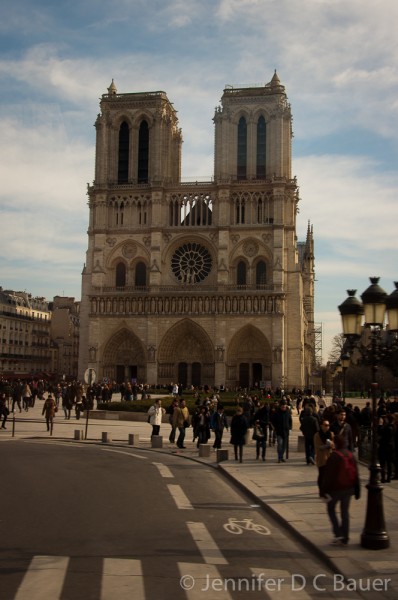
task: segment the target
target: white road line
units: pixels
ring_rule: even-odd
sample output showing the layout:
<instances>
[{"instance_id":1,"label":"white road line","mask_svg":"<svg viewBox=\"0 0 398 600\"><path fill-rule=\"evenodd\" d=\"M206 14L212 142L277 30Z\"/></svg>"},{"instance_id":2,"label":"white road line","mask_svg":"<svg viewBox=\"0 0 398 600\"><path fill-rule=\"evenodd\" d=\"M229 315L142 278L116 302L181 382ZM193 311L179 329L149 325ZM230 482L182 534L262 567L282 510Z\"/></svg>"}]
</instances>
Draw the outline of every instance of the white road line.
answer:
<instances>
[{"instance_id":1,"label":"white road line","mask_svg":"<svg viewBox=\"0 0 398 600\"><path fill-rule=\"evenodd\" d=\"M105 448L101 448L102 451L108 452L112 452L126 455L130 457L141 458L139 459L147 460L147 457L145 456L138 455L133 453L124 451L111 449Z\"/></svg>"},{"instance_id":2,"label":"white road line","mask_svg":"<svg viewBox=\"0 0 398 600\"><path fill-rule=\"evenodd\" d=\"M103 562L103 568L101 594L101 600L120 600L145 599L144 579L142 572L141 560L125 559L121 559L105 558Z\"/></svg>"},{"instance_id":3,"label":"white road line","mask_svg":"<svg viewBox=\"0 0 398 600\"><path fill-rule=\"evenodd\" d=\"M226 579L221 577L219 571L212 565L207 565L205 568L203 564L195 563L178 563L178 567L180 572L180 585L181 589L185 590L187 600L204 600L206 597L218 600L232 600L232 597L228 590L228 583ZM232 589L233 581L229 582L232 584L229 589Z\"/></svg>"},{"instance_id":4,"label":"white road line","mask_svg":"<svg viewBox=\"0 0 398 600\"><path fill-rule=\"evenodd\" d=\"M177 485L168 484L167 486L178 508L184 510L193 510L193 507L185 494L182 489L181 486Z\"/></svg>"},{"instance_id":5,"label":"white road line","mask_svg":"<svg viewBox=\"0 0 398 600\"><path fill-rule=\"evenodd\" d=\"M229 562L225 559L211 535L204 524L199 522L187 522L187 525L194 540L204 560L208 564L220 564L224 565Z\"/></svg>"},{"instance_id":6,"label":"white road line","mask_svg":"<svg viewBox=\"0 0 398 600\"><path fill-rule=\"evenodd\" d=\"M68 565L69 558L57 556L34 556L28 569L19 587L14 600L43 600L43 597L50 598L56 600L60 598L65 577Z\"/></svg>"},{"instance_id":7,"label":"white road line","mask_svg":"<svg viewBox=\"0 0 398 600\"><path fill-rule=\"evenodd\" d=\"M153 462L152 464L156 466L158 469L161 476L165 478L174 478L174 476L168 467L160 463Z\"/></svg>"},{"instance_id":8,"label":"white road line","mask_svg":"<svg viewBox=\"0 0 398 600\"><path fill-rule=\"evenodd\" d=\"M307 583L303 575L293 575L289 570L251 568L253 579L253 591L264 591L268 593L270 597L283 598L287 598L294 597L294 600L310 600L311 596L306 593L304 589L300 589ZM320 578L319 585L321 588L324 583L324 579Z\"/></svg>"}]
</instances>

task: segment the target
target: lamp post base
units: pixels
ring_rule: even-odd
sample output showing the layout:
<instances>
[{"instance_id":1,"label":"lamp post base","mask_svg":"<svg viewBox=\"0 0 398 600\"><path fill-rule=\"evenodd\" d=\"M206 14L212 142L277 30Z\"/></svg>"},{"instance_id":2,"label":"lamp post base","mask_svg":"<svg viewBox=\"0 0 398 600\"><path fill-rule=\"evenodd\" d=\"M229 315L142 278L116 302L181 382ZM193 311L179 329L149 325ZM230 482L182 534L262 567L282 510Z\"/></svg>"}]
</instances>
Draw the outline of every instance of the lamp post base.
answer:
<instances>
[{"instance_id":1,"label":"lamp post base","mask_svg":"<svg viewBox=\"0 0 398 600\"><path fill-rule=\"evenodd\" d=\"M365 525L361 537L361 547L374 550L385 549L389 547L390 543L389 537L386 531L384 519L383 500L382 493L383 487L376 479L375 483L371 482L367 484L368 493L367 502L367 508ZM371 466L370 471L377 477L378 466Z\"/></svg>"}]
</instances>

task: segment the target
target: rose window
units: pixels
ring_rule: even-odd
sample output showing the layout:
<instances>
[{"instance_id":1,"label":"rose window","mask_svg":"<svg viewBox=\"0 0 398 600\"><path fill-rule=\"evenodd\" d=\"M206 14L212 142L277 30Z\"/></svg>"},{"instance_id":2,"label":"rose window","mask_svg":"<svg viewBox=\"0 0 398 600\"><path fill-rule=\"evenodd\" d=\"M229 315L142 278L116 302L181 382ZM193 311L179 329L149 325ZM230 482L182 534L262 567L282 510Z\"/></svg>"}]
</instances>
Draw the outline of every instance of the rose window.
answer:
<instances>
[{"instance_id":1,"label":"rose window","mask_svg":"<svg viewBox=\"0 0 398 600\"><path fill-rule=\"evenodd\" d=\"M207 277L211 270L212 264L212 258L206 247L196 243L186 243L179 247L174 253L171 262L172 271L179 282L189 284L198 283L202 281Z\"/></svg>"}]
</instances>

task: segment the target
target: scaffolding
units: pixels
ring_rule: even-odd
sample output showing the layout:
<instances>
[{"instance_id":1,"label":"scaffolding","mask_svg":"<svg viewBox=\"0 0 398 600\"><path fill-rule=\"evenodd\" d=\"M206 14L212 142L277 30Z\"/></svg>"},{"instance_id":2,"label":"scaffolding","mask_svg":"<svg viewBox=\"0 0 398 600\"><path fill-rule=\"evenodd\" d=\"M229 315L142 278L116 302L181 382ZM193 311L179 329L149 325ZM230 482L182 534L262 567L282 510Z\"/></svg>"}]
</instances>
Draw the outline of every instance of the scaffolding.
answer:
<instances>
[{"instance_id":1,"label":"scaffolding","mask_svg":"<svg viewBox=\"0 0 398 600\"><path fill-rule=\"evenodd\" d=\"M322 364L322 348L323 336L322 323L314 323L314 345L315 363L316 367L320 367Z\"/></svg>"}]
</instances>

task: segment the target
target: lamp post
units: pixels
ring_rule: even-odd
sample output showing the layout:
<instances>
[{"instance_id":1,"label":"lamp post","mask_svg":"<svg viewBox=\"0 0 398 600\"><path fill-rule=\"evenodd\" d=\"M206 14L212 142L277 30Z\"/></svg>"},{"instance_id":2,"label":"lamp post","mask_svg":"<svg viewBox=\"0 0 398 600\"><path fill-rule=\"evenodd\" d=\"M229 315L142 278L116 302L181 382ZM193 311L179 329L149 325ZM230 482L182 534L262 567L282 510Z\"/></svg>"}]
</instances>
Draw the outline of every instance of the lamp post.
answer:
<instances>
[{"instance_id":1,"label":"lamp post","mask_svg":"<svg viewBox=\"0 0 398 600\"><path fill-rule=\"evenodd\" d=\"M346 396L346 372L349 366L350 362L350 356L348 353L344 353L341 357L341 364L343 376L343 387L342 396L343 406L345 406Z\"/></svg>"},{"instance_id":2,"label":"lamp post","mask_svg":"<svg viewBox=\"0 0 398 600\"><path fill-rule=\"evenodd\" d=\"M361 546L370 549L384 549L389 547L389 537L386 531L384 516L382 491L383 487L380 482L381 469L378 460L378 449L377 442L378 430L377 407L378 387L377 378L380 340L384 325L385 312L387 308L389 324L387 330L395 334L398 329L398 283L395 283L396 289L390 296L378 285L379 277L370 277L371 285L361 294L362 304L355 296L356 290L348 290L348 298L338 307L342 318L343 334L352 348L360 341L362 330L362 316L364 315L364 326L370 329L371 347L370 353L372 368L372 435L371 462L369 466L370 477L367 486L368 491L366 516L364 528L361 535Z\"/></svg>"}]
</instances>

